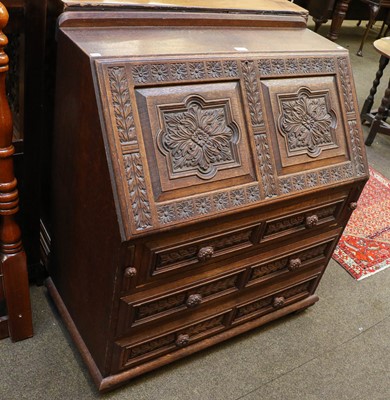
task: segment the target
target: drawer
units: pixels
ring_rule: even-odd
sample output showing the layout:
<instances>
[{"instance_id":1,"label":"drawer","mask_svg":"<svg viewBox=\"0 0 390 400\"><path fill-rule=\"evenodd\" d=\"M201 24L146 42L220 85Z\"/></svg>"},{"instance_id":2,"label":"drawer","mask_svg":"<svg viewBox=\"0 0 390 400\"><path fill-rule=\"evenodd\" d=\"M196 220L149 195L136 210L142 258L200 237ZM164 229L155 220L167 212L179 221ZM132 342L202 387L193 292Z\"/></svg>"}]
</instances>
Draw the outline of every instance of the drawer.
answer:
<instances>
[{"instance_id":1,"label":"drawer","mask_svg":"<svg viewBox=\"0 0 390 400\"><path fill-rule=\"evenodd\" d=\"M290 274L317 264L324 264L330 257L337 243L339 236L337 236L309 245L302 249L291 251L285 253L281 250L278 257L256 263L251 266L248 281L246 286L250 286L262 282L279 277L285 274Z\"/></svg>"},{"instance_id":2,"label":"drawer","mask_svg":"<svg viewBox=\"0 0 390 400\"><path fill-rule=\"evenodd\" d=\"M217 333L225 329L228 325L231 319L232 309L228 310L191 324L186 325L153 338L130 345L122 344L126 339L115 343L115 351L118 355L113 369L122 369L139 364L171 352L185 347L195 342Z\"/></svg>"},{"instance_id":3,"label":"drawer","mask_svg":"<svg viewBox=\"0 0 390 400\"><path fill-rule=\"evenodd\" d=\"M122 297L120 303L119 334L126 332L135 327L160 320L166 321L181 317L183 311L191 312L195 309L201 308L212 300L216 300L223 297L225 301L236 298L236 296L256 285L270 285L280 281L280 288L295 274L313 274L309 269L324 265L329 258L339 236L340 230L334 230L331 235L323 234L311 239L309 243L302 241L296 243L293 249L289 246L281 247L276 254L272 251L250 257L244 261L233 261L225 267L230 268L230 273L222 274L220 270L215 271L218 276L210 279L209 274L202 275L201 283L185 287L185 281L176 281L175 291L167 289L172 286L161 286L155 296L153 291Z\"/></svg>"},{"instance_id":4,"label":"drawer","mask_svg":"<svg viewBox=\"0 0 390 400\"><path fill-rule=\"evenodd\" d=\"M260 317L264 315L287 306L308 296L314 292L318 280L318 276L276 292L271 295L262 296L244 303L237 306L232 321L232 325L243 323L251 319Z\"/></svg>"},{"instance_id":5,"label":"drawer","mask_svg":"<svg viewBox=\"0 0 390 400\"><path fill-rule=\"evenodd\" d=\"M278 205L271 206L265 210L255 210L250 214L232 221L228 219L213 226L211 223L198 229L182 231L152 237L146 241L131 247L136 249L134 257L131 265L128 260L124 261L125 267L121 280L121 290L124 295L131 290L137 288L141 290L166 283L184 277L189 277L230 263L234 260L244 260L261 251L266 251L270 248L278 248L289 241L296 242L297 232L300 237L310 237L335 227L340 227L345 217L345 204L350 196L349 189L323 198L316 199L313 207L313 199L301 201L298 205L290 204L285 207ZM235 229L231 229L232 223L242 225ZM281 217L281 208L285 211Z\"/></svg>"},{"instance_id":6,"label":"drawer","mask_svg":"<svg viewBox=\"0 0 390 400\"><path fill-rule=\"evenodd\" d=\"M295 236L296 233L302 233L305 231L314 231L321 228L325 225L336 224L340 223L339 219L343 209L346 198L340 199L318 207L314 207L304 210L287 214L287 215L273 219L269 219L265 222L260 241L264 243L268 241Z\"/></svg>"},{"instance_id":7,"label":"drawer","mask_svg":"<svg viewBox=\"0 0 390 400\"><path fill-rule=\"evenodd\" d=\"M205 283L192 286L185 289L175 291L165 295L141 301L133 301L132 296L128 296L121 299L120 313L122 317L121 327L124 331L128 330L131 326L135 327L141 324L148 323L166 317L184 310L190 310L198 307L210 301L237 291L244 286L245 273L245 269L210 280Z\"/></svg>"},{"instance_id":8,"label":"drawer","mask_svg":"<svg viewBox=\"0 0 390 400\"><path fill-rule=\"evenodd\" d=\"M244 250L252 247L257 240L260 223L242 227L224 232L209 233L206 237L189 240L179 243L169 238L166 243L160 242L148 242L144 248L142 260L149 266L148 276L154 276L166 273L175 270L187 269L196 264L200 266L204 266L212 259L216 261L223 256L230 256L235 252ZM209 231L213 232L213 226Z\"/></svg>"},{"instance_id":9,"label":"drawer","mask_svg":"<svg viewBox=\"0 0 390 400\"><path fill-rule=\"evenodd\" d=\"M131 337L126 337L117 341L114 346L114 362L113 369L119 370L155 359L173 351L182 349L194 343L252 319L264 316L305 298L312 294L315 288L319 275L309 278L311 279L304 280L280 290L262 296L257 293L248 301L245 295L245 300L235 299L236 306L226 306L225 310L216 313L206 318L199 319L189 324L185 323L178 327L171 329L167 329L165 333L149 337L144 340L136 340L131 343ZM164 331L164 324L154 331L159 332Z\"/></svg>"}]
</instances>

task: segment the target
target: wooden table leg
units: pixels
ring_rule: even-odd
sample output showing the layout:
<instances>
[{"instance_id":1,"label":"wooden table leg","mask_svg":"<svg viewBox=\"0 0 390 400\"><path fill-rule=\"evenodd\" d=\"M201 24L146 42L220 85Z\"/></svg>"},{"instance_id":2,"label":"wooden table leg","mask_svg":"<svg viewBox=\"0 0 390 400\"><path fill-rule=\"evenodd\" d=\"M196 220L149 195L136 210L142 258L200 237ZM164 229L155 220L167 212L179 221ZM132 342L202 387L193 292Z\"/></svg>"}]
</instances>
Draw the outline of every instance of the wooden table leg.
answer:
<instances>
[{"instance_id":1,"label":"wooden table leg","mask_svg":"<svg viewBox=\"0 0 390 400\"><path fill-rule=\"evenodd\" d=\"M383 72L385 68L389 62L389 58L382 55L379 61L379 67L372 85L370 92L363 105L361 113L361 120L363 124L366 120L367 121L371 122L371 119L367 115L370 114L374 101L374 97L377 91L377 89L380 83L381 77L383 76Z\"/></svg>"},{"instance_id":2,"label":"wooden table leg","mask_svg":"<svg viewBox=\"0 0 390 400\"><path fill-rule=\"evenodd\" d=\"M11 339L15 342L32 336L33 332L26 259L21 240L21 233L14 217L18 210L19 201L16 181L13 168L13 158L14 148L12 144L12 117L5 91L5 79L8 68L8 57L4 51L8 41L2 31L8 22L8 13L4 5L0 2L0 122L0 240L0 264L3 277L3 285L8 317L8 328Z\"/></svg>"},{"instance_id":3,"label":"wooden table leg","mask_svg":"<svg viewBox=\"0 0 390 400\"><path fill-rule=\"evenodd\" d=\"M346 13L349 7L351 0L338 0L337 4L336 4L332 19L332 21L329 33L328 32L327 38L333 41L335 41L338 37L339 31L346 15Z\"/></svg>"},{"instance_id":4,"label":"wooden table leg","mask_svg":"<svg viewBox=\"0 0 390 400\"><path fill-rule=\"evenodd\" d=\"M368 146L370 146L375 138L375 137L379 130L383 131L385 128L385 133L390 134L390 128L384 121L389 109L390 101L390 79L389 83L381 102L381 104L375 117L371 125L370 131L365 143ZM385 124L386 128L382 127L383 124Z\"/></svg>"}]
</instances>

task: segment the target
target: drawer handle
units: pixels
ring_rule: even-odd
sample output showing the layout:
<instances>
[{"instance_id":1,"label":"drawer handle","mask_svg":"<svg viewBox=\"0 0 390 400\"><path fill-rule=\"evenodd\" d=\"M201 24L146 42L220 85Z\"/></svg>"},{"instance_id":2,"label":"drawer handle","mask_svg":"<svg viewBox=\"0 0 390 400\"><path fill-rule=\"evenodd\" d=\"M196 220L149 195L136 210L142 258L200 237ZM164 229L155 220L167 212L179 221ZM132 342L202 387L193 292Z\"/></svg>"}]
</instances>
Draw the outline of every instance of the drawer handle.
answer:
<instances>
[{"instance_id":1,"label":"drawer handle","mask_svg":"<svg viewBox=\"0 0 390 400\"><path fill-rule=\"evenodd\" d=\"M193 308L201 304L202 300L202 295L200 294L193 294L189 296L186 301L186 306L189 308Z\"/></svg>"},{"instance_id":2,"label":"drawer handle","mask_svg":"<svg viewBox=\"0 0 390 400\"><path fill-rule=\"evenodd\" d=\"M298 269L302 266L302 262L300 258L296 258L294 259L290 259L288 264L288 268L290 271L294 271Z\"/></svg>"},{"instance_id":3,"label":"drawer handle","mask_svg":"<svg viewBox=\"0 0 390 400\"><path fill-rule=\"evenodd\" d=\"M190 338L188 334L179 334L175 342L175 345L180 348L187 346L189 342Z\"/></svg>"},{"instance_id":4,"label":"drawer handle","mask_svg":"<svg viewBox=\"0 0 390 400\"><path fill-rule=\"evenodd\" d=\"M308 228L312 228L316 226L318 224L319 220L318 216L314 214L313 215L307 216L305 222L306 227Z\"/></svg>"},{"instance_id":5,"label":"drawer handle","mask_svg":"<svg viewBox=\"0 0 390 400\"><path fill-rule=\"evenodd\" d=\"M349 205L350 210L352 210L352 211L356 209L357 209L358 205L357 202L351 202Z\"/></svg>"},{"instance_id":6,"label":"drawer handle","mask_svg":"<svg viewBox=\"0 0 390 400\"><path fill-rule=\"evenodd\" d=\"M136 276L137 274L137 269L133 267L129 267L125 269L124 274L126 278L131 278Z\"/></svg>"},{"instance_id":7,"label":"drawer handle","mask_svg":"<svg viewBox=\"0 0 390 400\"><path fill-rule=\"evenodd\" d=\"M210 259L214 254L214 249L212 246L208 246L200 249L197 254L197 257L199 261L204 261Z\"/></svg>"},{"instance_id":8,"label":"drawer handle","mask_svg":"<svg viewBox=\"0 0 390 400\"><path fill-rule=\"evenodd\" d=\"M281 296L282 297L276 297L274 298L272 306L276 309L278 309L284 306L285 302L285 298Z\"/></svg>"}]
</instances>

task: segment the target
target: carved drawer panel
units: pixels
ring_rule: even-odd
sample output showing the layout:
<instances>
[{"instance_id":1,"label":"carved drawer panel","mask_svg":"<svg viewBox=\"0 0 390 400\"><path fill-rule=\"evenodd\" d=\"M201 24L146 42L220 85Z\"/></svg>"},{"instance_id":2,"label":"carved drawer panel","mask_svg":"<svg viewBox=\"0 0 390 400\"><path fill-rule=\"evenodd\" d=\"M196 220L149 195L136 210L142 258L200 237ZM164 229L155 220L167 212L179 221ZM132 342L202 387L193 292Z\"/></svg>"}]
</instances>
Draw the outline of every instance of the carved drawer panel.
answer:
<instances>
[{"instance_id":1,"label":"carved drawer panel","mask_svg":"<svg viewBox=\"0 0 390 400\"><path fill-rule=\"evenodd\" d=\"M252 247L256 240L260 226L260 223L238 229L232 230L226 233L210 234L205 238L200 239L178 244L174 236L164 243L160 241L147 242L144 247L142 257L142 266L147 265L147 274L145 281L150 277L166 273L171 271L185 269L191 266L194 267L198 266L201 267L212 261L215 261L222 256L228 256L235 252Z\"/></svg>"},{"instance_id":2,"label":"carved drawer panel","mask_svg":"<svg viewBox=\"0 0 390 400\"><path fill-rule=\"evenodd\" d=\"M296 301L298 301L310 295L313 291L318 277L314 278L286 289L281 290L271 295L264 296L237 306L235 315L234 316L232 324L238 324L253 318L256 318L274 311L290 304Z\"/></svg>"},{"instance_id":3,"label":"carved drawer panel","mask_svg":"<svg viewBox=\"0 0 390 400\"><path fill-rule=\"evenodd\" d=\"M195 309L211 300L221 297L239 290L244 284L244 275L243 270L211 280L204 284L190 287L184 290L149 300L137 302L132 301L130 296L121 299L121 314L124 315L123 330L165 317L181 311Z\"/></svg>"},{"instance_id":4,"label":"carved drawer panel","mask_svg":"<svg viewBox=\"0 0 390 400\"><path fill-rule=\"evenodd\" d=\"M344 198L337 201L318 207L303 211L290 214L279 218L266 221L265 227L260 241L263 242L283 237L304 231L315 230L320 227L324 227L325 224L340 223L339 219L346 199Z\"/></svg>"},{"instance_id":5,"label":"carved drawer panel","mask_svg":"<svg viewBox=\"0 0 390 400\"><path fill-rule=\"evenodd\" d=\"M117 341L115 345L119 361L114 367L115 369L118 364L120 369L153 359L161 356L169 352L183 348L197 341L218 333L223 330L251 319L271 313L295 302L301 300L310 295L317 281L318 276L267 295L241 303L238 297L236 301L237 307L229 308L226 311L190 325L171 330L161 335L143 341L128 345L129 339L125 337Z\"/></svg>"},{"instance_id":6,"label":"carved drawer panel","mask_svg":"<svg viewBox=\"0 0 390 400\"><path fill-rule=\"evenodd\" d=\"M226 328L232 309L225 312L200 321L190 325L172 331L151 339L128 346L124 345L119 342L115 344L116 350L119 351L119 369L125 368L163 355L169 352L183 348L199 340L214 334Z\"/></svg>"},{"instance_id":7,"label":"carved drawer panel","mask_svg":"<svg viewBox=\"0 0 390 400\"><path fill-rule=\"evenodd\" d=\"M275 278L283 274L296 272L315 264L324 263L330 256L338 239L338 236L322 242L314 244L300 251L290 252L272 260L253 265L250 272L248 282L246 286L248 286L271 279Z\"/></svg>"}]
</instances>

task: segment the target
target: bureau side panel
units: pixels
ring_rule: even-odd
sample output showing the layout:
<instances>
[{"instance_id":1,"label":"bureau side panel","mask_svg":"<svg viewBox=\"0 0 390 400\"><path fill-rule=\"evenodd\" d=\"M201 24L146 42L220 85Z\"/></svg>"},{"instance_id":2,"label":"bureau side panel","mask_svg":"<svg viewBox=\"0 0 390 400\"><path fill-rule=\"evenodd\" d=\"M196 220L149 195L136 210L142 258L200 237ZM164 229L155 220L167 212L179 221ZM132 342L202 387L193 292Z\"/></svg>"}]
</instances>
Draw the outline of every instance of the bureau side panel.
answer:
<instances>
[{"instance_id":1,"label":"bureau side panel","mask_svg":"<svg viewBox=\"0 0 390 400\"><path fill-rule=\"evenodd\" d=\"M50 271L53 281L78 330L102 373L104 369L107 343L110 332L110 319L117 261L120 244L120 237L109 173L95 96L89 56L84 53L60 31L59 36L55 134L53 148L52 194L53 256Z\"/></svg>"}]
</instances>

